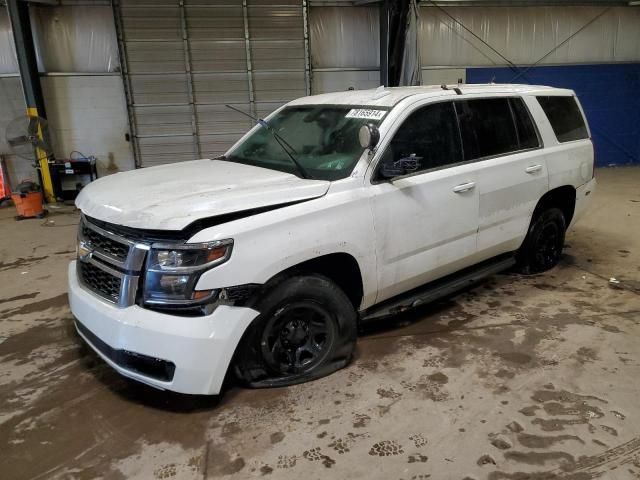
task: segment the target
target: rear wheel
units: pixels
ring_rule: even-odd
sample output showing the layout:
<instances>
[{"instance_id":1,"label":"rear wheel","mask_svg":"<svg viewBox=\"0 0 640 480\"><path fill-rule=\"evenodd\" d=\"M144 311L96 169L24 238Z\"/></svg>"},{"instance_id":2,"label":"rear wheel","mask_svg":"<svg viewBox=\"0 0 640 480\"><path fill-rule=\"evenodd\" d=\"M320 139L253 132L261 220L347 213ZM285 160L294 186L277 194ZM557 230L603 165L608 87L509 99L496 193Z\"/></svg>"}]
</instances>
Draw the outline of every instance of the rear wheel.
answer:
<instances>
[{"instance_id":1,"label":"rear wheel","mask_svg":"<svg viewBox=\"0 0 640 480\"><path fill-rule=\"evenodd\" d=\"M561 257L564 244L566 227L564 216L561 210L557 208L550 208L535 215L532 221L526 238L518 253L518 262L522 273L529 274L542 272L550 269L557 265Z\"/></svg>"},{"instance_id":2,"label":"rear wheel","mask_svg":"<svg viewBox=\"0 0 640 480\"><path fill-rule=\"evenodd\" d=\"M291 385L322 377L345 366L354 354L356 336L356 313L348 298L340 288L327 278L319 275L297 275L284 280L268 291L255 307L260 313L246 332L236 354L235 371L240 380L253 387L263 387Z\"/></svg>"}]
</instances>

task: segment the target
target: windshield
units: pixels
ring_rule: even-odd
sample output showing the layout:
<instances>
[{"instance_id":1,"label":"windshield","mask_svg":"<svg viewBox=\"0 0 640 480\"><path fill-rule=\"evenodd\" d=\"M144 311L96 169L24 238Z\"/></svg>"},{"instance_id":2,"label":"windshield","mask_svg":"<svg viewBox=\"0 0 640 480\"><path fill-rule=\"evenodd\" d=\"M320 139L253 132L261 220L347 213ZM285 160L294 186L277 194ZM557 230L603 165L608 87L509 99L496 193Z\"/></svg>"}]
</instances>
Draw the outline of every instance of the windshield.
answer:
<instances>
[{"instance_id":1,"label":"windshield","mask_svg":"<svg viewBox=\"0 0 640 480\"><path fill-rule=\"evenodd\" d=\"M270 119L267 124L292 148L291 154L309 176L314 179L335 180L348 177L363 152L358 139L359 128L366 123L379 124L387 111L355 108L348 106L302 106L285 108ZM259 128L227 154L226 160L290 173L300 176L299 170L272 132L265 128Z\"/></svg>"}]
</instances>

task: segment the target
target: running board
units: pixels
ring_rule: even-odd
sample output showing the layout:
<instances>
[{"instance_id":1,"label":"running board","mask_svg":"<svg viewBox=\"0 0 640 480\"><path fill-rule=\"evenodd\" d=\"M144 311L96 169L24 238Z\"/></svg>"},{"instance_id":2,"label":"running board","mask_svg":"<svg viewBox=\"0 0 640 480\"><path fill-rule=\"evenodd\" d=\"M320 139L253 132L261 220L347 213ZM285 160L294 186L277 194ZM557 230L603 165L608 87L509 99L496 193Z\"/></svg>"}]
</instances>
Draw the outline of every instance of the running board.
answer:
<instances>
[{"instance_id":1,"label":"running board","mask_svg":"<svg viewBox=\"0 0 640 480\"><path fill-rule=\"evenodd\" d=\"M366 321L378 319L387 316L396 314L415 307L429 303L475 284L487 277L508 269L517 263L512 253L507 256L503 255L435 281L371 307L361 313L361 320Z\"/></svg>"}]
</instances>

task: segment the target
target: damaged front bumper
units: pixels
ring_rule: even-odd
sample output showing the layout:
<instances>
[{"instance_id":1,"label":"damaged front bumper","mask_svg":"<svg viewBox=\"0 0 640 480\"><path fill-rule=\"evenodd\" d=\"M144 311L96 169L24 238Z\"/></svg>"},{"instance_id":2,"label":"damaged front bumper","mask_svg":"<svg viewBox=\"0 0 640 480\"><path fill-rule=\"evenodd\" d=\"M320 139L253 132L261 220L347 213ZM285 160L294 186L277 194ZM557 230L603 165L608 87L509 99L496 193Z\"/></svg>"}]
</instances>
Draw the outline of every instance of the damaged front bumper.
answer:
<instances>
[{"instance_id":1,"label":"damaged front bumper","mask_svg":"<svg viewBox=\"0 0 640 480\"><path fill-rule=\"evenodd\" d=\"M110 366L123 375L156 388L189 394L218 394L235 350L247 327L259 313L251 308L234 306L220 305L209 315L198 317L177 316L144 309L136 305L121 308L104 300L83 288L78 284L75 261L69 265L68 274L69 300L72 312L76 319L76 328L79 334Z\"/></svg>"}]
</instances>

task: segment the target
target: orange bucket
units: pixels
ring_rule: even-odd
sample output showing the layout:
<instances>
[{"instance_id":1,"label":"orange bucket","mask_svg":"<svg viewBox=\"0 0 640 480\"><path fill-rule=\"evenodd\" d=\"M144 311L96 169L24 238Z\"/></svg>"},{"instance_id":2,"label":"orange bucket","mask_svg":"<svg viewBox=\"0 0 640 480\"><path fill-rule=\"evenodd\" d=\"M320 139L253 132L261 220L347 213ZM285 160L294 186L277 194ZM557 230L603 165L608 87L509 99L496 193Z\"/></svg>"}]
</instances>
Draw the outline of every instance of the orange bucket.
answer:
<instances>
[{"instance_id":1,"label":"orange bucket","mask_svg":"<svg viewBox=\"0 0 640 480\"><path fill-rule=\"evenodd\" d=\"M11 197L17 210L18 214L16 217L17 220L21 220L27 218L41 218L45 216L45 211L43 208L43 196L41 191L34 191L33 192L23 193L12 193Z\"/></svg>"}]
</instances>

